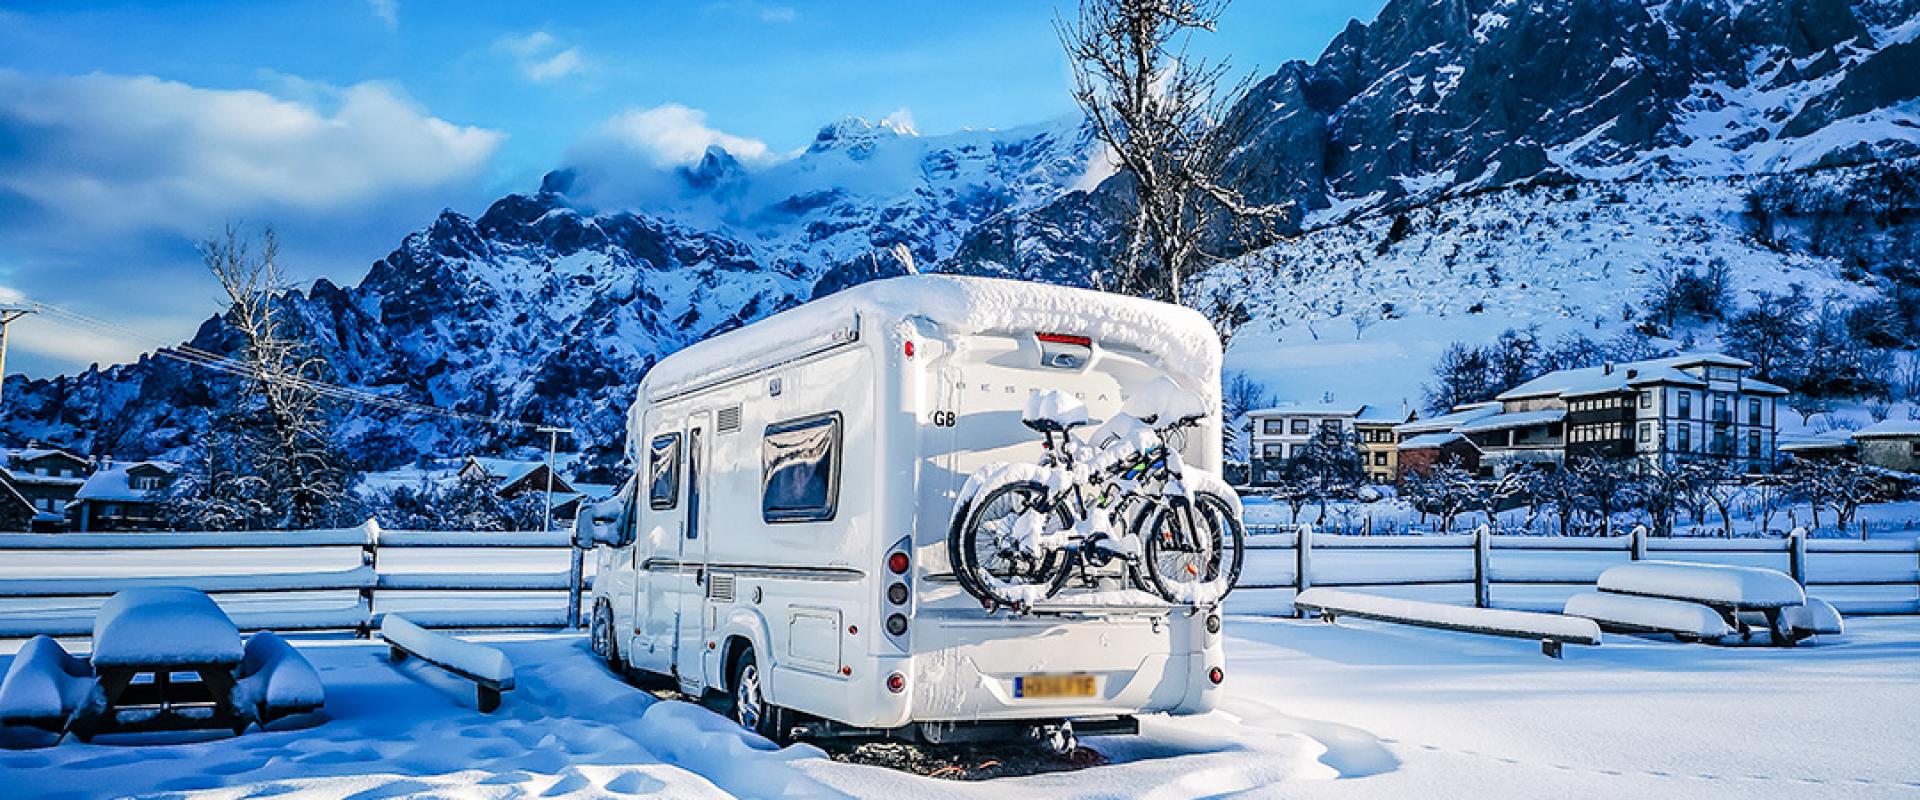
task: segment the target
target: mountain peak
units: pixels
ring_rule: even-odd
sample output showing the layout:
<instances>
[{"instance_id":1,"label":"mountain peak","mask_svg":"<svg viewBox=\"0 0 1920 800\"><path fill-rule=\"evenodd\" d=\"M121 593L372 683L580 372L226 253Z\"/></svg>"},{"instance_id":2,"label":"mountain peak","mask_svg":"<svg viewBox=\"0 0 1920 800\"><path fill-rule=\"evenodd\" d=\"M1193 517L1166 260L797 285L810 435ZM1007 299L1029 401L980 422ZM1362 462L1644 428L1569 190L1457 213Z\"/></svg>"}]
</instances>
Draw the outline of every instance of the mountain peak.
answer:
<instances>
[{"instance_id":1,"label":"mountain peak","mask_svg":"<svg viewBox=\"0 0 1920 800\"><path fill-rule=\"evenodd\" d=\"M863 151L870 152L874 143L884 139L920 136L911 121L898 115L891 115L876 121L855 115L849 115L820 129L807 152L815 153L842 148L851 152Z\"/></svg>"}]
</instances>

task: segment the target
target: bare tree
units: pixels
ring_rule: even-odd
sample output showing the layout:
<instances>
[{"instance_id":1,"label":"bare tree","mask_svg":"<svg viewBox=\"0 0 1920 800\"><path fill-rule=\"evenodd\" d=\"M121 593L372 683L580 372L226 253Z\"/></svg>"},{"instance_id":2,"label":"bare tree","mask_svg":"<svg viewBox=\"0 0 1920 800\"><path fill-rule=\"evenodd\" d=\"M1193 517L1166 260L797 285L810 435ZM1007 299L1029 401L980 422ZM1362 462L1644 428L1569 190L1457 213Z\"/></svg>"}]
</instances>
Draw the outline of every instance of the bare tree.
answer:
<instances>
[{"instance_id":1,"label":"bare tree","mask_svg":"<svg viewBox=\"0 0 1920 800\"><path fill-rule=\"evenodd\" d=\"M1450 532L1455 521L1463 514L1485 507L1487 500L1485 487L1474 475L1450 457L1435 465L1424 474L1412 472L1406 476L1405 491L1412 505L1423 514L1432 514L1438 517L1440 533Z\"/></svg>"},{"instance_id":2,"label":"bare tree","mask_svg":"<svg viewBox=\"0 0 1920 800\"><path fill-rule=\"evenodd\" d=\"M249 462L251 477L264 483L281 512L280 525L307 528L327 521L328 510L345 496L346 477L333 452L330 420L322 408L316 382L324 377L325 363L301 338L277 299L288 287L278 262L277 239L270 228L261 234L259 251L254 253L236 228L229 226L223 234L200 245L204 264L219 283L228 303L224 321L238 338L240 364L247 401L239 412L245 419L238 432L248 447L242 462Z\"/></svg>"},{"instance_id":3,"label":"bare tree","mask_svg":"<svg viewBox=\"0 0 1920 800\"><path fill-rule=\"evenodd\" d=\"M1186 52L1187 43L1194 31L1213 31L1227 0L1081 0L1076 20L1057 19L1056 30L1074 69L1074 96L1097 137L1132 183L1136 205L1118 280L1101 282L1104 288L1143 291L1177 303L1182 300L1183 282L1215 255L1205 252L1204 240L1227 216L1243 218L1279 215L1281 207L1251 207L1220 181L1229 130L1219 123L1234 100L1245 93L1246 81L1225 92L1218 86L1228 67L1225 62L1209 63Z\"/></svg>"}]
</instances>

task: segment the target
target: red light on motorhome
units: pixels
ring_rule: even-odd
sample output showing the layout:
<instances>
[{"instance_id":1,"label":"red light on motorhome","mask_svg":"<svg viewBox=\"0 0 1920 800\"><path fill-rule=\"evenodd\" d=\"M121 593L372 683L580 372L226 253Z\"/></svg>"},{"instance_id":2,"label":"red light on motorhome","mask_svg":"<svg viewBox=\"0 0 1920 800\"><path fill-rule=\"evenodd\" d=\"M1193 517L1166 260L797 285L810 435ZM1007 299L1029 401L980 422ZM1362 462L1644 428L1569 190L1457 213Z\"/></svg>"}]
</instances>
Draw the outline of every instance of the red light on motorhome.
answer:
<instances>
[{"instance_id":1,"label":"red light on motorhome","mask_svg":"<svg viewBox=\"0 0 1920 800\"><path fill-rule=\"evenodd\" d=\"M1049 333L1035 333L1038 341L1045 343L1075 345L1085 347L1090 347L1092 343L1090 337L1085 336Z\"/></svg>"},{"instance_id":2,"label":"red light on motorhome","mask_svg":"<svg viewBox=\"0 0 1920 800\"><path fill-rule=\"evenodd\" d=\"M909 568L910 564L910 560L906 553L902 552L894 552L888 557L887 566L890 571L895 574L905 574Z\"/></svg>"},{"instance_id":3,"label":"red light on motorhome","mask_svg":"<svg viewBox=\"0 0 1920 800\"><path fill-rule=\"evenodd\" d=\"M911 359L915 354L915 345L913 341L909 340L904 342L903 349L904 356Z\"/></svg>"},{"instance_id":4,"label":"red light on motorhome","mask_svg":"<svg viewBox=\"0 0 1920 800\"><path fill-rule=\"evenodd\" d=\"M1219 667L1214 667L1209 672L1208 676L1211 682L1216 685L1223 683L1224 679L1224 671Z\"/></svg>"},{"instance_id":5,"label":"red light on motorhome","mask_svg":"<svg viewBox=\"0 0 1920 800\"><path fill-rule=\"evenodd\" d=\"M886 684L889 691L895 694L903 693L906 682L905 676L899 672L894 672L889 675L886 681Z\"/></svg>"}]
</instances>

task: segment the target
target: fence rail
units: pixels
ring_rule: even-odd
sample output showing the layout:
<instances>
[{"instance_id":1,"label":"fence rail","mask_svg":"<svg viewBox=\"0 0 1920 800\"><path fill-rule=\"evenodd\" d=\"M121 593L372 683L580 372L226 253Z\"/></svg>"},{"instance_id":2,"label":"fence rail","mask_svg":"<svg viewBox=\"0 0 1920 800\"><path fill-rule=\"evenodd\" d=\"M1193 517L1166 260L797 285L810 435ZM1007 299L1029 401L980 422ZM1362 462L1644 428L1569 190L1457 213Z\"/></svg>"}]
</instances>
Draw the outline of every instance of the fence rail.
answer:
<instances>
[{"instance_id":1,"label":"fence rail","mask_svg":"<svg viewBox=\"0 0 1920 800\"><path fill-rule=\"evenodd\" d=\"M40 634L74 636L90 634L95 608L107 597L123 589L182 585L210 593L243 629L350 630L364 636L377 627L384 613L403 610L412 621L435 627L563 627L577 624L580 593L591 584L582 571L583 561L566 532L465 532L385 531L372 521L358 528L232 533L0 534L0 639Z\"/></svg>"},{"instance_id":2,"label":"fence rail","mask_svg":"<svg viewBox=\"0 0 1920 800\"><path fill-rule=\"evenodd\" d=\"M1849 614L1920 614L1920 538L1858 541L1814 539L1797 530L1784 538L1727 540L1651 537L1640 527L1629 535L1602 537L1557 537L1491 534L1484 527L1469 535L1363 536L1316 533L1303 526L1251 526L1243 577L1234 597L1235 610L1292 614L1292 595L1312 586L1365 589L1490 607L1558 611L1569 594L1592 585L1604 568L1629 561L1655 559L1770 567L1788 573L1814 593Z\"/></svg>"}]
</instances>

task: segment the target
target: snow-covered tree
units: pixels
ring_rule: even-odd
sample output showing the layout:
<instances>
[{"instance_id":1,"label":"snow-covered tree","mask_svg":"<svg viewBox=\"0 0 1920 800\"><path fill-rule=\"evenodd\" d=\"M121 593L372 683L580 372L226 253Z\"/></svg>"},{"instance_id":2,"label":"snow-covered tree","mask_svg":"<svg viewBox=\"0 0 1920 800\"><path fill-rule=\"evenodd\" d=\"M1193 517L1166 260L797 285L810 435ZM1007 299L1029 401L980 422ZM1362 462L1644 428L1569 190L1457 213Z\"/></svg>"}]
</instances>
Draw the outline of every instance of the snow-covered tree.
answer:
<instances>
[{"instance_id":1,"label":"snow-covered tree","mask_svg":"<svg viewBox=\"0 0 1920 800\"><path fill-rule=\"evenodd\" d=\"M1889 485L1894 482L1891 477L1850 459L1796 460L1787 473L1797 496L1809 502L1815 528L1820 527L1819 510L1823 505L1832 511L1835 529L1844 531L1852 525L1861 506L1867 503L1890 498Z\"/></svg>"},{"instance_id":2,"label":"snow-covered tree","mask_svg":"<svg viewBox=\"0 0 1920 800\"><path fill-rule=\"evenodd\" d=\"M504 498L498 495L498 481L476 474L462 473L456 480L442 484L425 481L415 487L400 486L385 493L375 501L372 513L387 528L407 530L493 531L524 531L541 529L545 522L543 511L544 495L538 492L528 492L513 498Z\"/></svg>"},{"instance_id":3,"label":"snow-covered tree","mask_svg":"<svg viewBox=\"0 0 1920 800\"><path fill-rule=\"evenodd\" d=\"M1733 506L1744 490L1741 476L1728 459L1708 458L1685 462L1679 468L1683 473L1683 483L1687 488L1688 494L1698 502L1713 508L1720 518L1723 537L1730 538L1734 535L1733 516Z\"/></svg>"},{"instance_id":4,"label":"snow-covered tree","mask_svg":"<svg viewBox=\"0 0 1920 800\"><path fill-rule=\"evenodd\" d=\"M1639 462L1630 458L1583 457L1570 459L1565 466L1579 480L1580 492L1588 498L1600 535L1610 535L1613 514L1636 507L1643 499L1641 480L1643 471Z\"/></svg>"},{"instance_id":5,"label":"snow-covered tree","mask_svg":"<svg viewBox=\"0 0 1920 800\"><path fill-rule=\"evenodd\" d=\"M304 339L282 305L286 282L277 260L277 241L271 229L263 232L257 254L235 228L229 227L222 236L209 239L200 246L203 262L227 296L226 324L237 338L235 359L204 358L217 371L237 375L237 380L216 385L238 391L220 399L220 412L169 492L162 515L177 526L204 529L307 528L359 523L360 510L349 494L351 479L334 447L332 419L320 402L326 363Z\"/></svg>"},{"instance_id":6,"label":"snow-covered tree","mask_svg":"<svg viewBox=\"0 0 1920 800\"><path fill-rule=\"evenodd\" d=\"M1074 96L1097 137L1133 188L1134 210L1119 274L1103 288L1140 292L1180 303L1185 280L1218 255L1206 252L1208 239L1232 219L1276 216L1279 208L1251 207L1219 178L1231 136L1220 120L1244 92L1247 84L1222 89L1225 62L1209 63L1188 53L1187 41L1195 31L1213 31L1227 0L1081 0L1075 20L1060 19L1055 26L1074 70Z\"/></svg>"},{"instance_id":7,"label":"snow-covered tree","mask_svg":"<svg viewBox=\"0 0 1920 800\"><path fill-rule=\"evenodd\" d=\"M1460 515L1485 507L1486 491L1478 477L1450 458L1435 465L1423 475L1417 472L1410 472L1405 479L1403 493L1415 508L1424 515L1431 514L1438 518L1440 532L1449 532Z\"/></svg>"}]
</instances>

